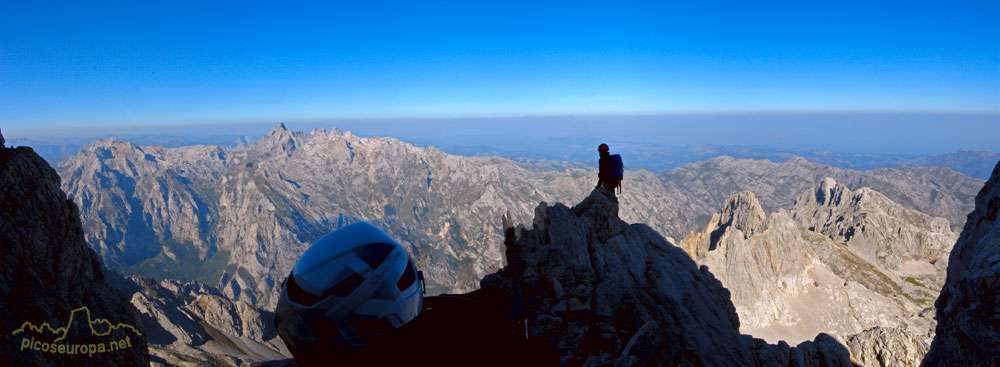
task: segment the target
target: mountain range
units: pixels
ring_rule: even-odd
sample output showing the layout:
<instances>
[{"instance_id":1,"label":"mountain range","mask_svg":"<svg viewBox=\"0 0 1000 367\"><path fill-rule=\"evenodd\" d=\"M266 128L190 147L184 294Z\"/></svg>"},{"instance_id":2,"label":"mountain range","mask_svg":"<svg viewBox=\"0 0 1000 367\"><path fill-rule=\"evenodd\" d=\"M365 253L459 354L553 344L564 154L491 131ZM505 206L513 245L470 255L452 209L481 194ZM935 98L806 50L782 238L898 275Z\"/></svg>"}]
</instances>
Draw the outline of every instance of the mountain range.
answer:
<instances>
[{"instance_id":1,"label":"mountain range","mask_svg":"<svg viewBox=\"0 0 1000 367\"><path fill-rule=\"evenodd\" d=\"M106 139L89 145L59 164L64 189L80 207L88 242L109 266L124 273L216 284L230 297L261 305L273 305L274 285L280 282L305 246L326 233L358 219L375 221L410 247L433 292L459 292L475 288L479 278L502 266L499 217L508 213L522 222L534 203L564 201L583 196L595 180L595 173L577 167L527 164L494 157L461 157L428 148L416 147L391 138L360 138L348 132L317 130L295 133L281 125L255 143L233 147L201 146L166 148ZM853 188L870 187L908 208L943 217L959 227L980 182L945 168L902 168L865 171L842 170L797 159L780 163L722 157L658 174L643 170L627 171L622 195L623 219L646 223L669 238L679 238L700 229L728 196L743 189L755 192L765 211L788 206L798 194L828 176Z\"/></svg>"},{"instance_id":2,"label":"mountain range","mask_svg":"<svg viewBox=\"0 0 1000 367\"><path fill-rule=\"evenodd\" d=\"M685 165L723 156L745 159L768 160L781 163L798 156L813 162L844 169L866 170L901 167L947 167L970 177L982 179L988 178L994 163L1000 159L1000 152L983 149L974 149L932 154L911 154L852 152L838 152L822 149L782 148L756 145L749 142L743 145L709 144L684 145L624 140L562 137L505 136L502 140L490 135L472 135L427 137L417 133L417 136L391 135L418 146L433 146L448 153L466 156L498 156L521 162L532 161L548 161L567 162L580 167L595 168L594 149L599 143L610 143L616 152L628 157L629 168L663 172ZM92 141L112 137L142 145L173 147L196 145L216 145L228 147L250 143L268 130L267 125L245 125L200 127L195 134L187 128L130 129L110 131L80 131L63 138L33 135L7 138L10 146L30 146L54 167L60 160L73 154ZM392 129L381 128L367 132L388 131Z\"/></svg>"},{"instance_id":3,"label":"mountain range","mask_svg":"<svg viewBox=\"0 0 1000 367\"><path fill-rule=\"evenodd\" d=\"M163 338L151 339L156 357L179 362L187 355L210 355L221 351L251 360L283 352L270 331L247 334L228 324L256 320L274 308L277 287L306 246L326 233L359 220L371 221L405 245L426 275L430 294L467 292L478 287L481 278L505 266L502 217L512 222L528 222L537 202L571 202L585 196L596 181L595 172L575 165L548 161L519 162L497 157L462 157L388 138L361 138L349 132L318 130L297 133L280 125L258 141L228 147L207 145L172 148L139 145L112 139L94 142L59 163L62 187L80 208L87 240L108 267L125 274L155 278L131 277L120 289L135 292L132 301L149 318L148 325L165 324ZM892 210L884 216L908 223L912 216L937 217L914 224L911 233L934 234L944 240L962 225L982 181L941 167L903 167L865 171L845 170L795 158L780 162L719 157L658 174L645 170L628 170L620 197L621 219L647 224L673 244L677 238L696 236L712 223L724 227L713 215L739 191L751 191L759 213L792 210L775 225L812 238L797 247L836 244L823 258L861 259L856 265L843 260L827 269L862 295L884 285L891 292L898 287L913 300L875 302L869 310L899 309L896 316L917 321L892 322L925 343L934 324L922 310L940 287L940 277L887 271L876 252L865 250L859 236L847 237L847 228L865 226L869 208L835 207L839 217L854 215L852 221L832 220L802 198L824 184L846 193L860 190ZM745 325L769 339L804 340L820 326L794 331L773 329L753 316L741 314ZM862 320L833 331L844 337L883 320ZM199 297L214 310L227 310L232 317L210 312L194 312ZM796 268L788 271L796 283L810 278ZM940 259L943 246L940 241L928 246ZM737 291L733 299L738 311L745 305ZM794 295L776 294L775 305ZM943 272L944 261L928 270ZM908 256L909 249L885 256ZM876 265L874 271L849 266ZM897 224L890 218L876 224ZM835 276L822 285L833 287Z\"/></svg>"}]
</instances>

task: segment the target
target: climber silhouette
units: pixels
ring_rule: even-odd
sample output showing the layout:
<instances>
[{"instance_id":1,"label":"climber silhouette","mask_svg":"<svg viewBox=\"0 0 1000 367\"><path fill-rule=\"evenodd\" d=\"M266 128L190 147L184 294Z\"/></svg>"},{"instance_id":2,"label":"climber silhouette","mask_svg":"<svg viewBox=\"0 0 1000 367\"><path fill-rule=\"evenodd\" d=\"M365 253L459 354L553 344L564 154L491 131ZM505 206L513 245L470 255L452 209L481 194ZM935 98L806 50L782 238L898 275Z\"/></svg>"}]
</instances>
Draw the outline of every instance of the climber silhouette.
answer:
<instances>
[{"instance_id":1,"label":"climber silhouette","mask_svg":"<svg viewBox=\"0 0 1000 367\"><path fill-rule=\"evenodd\" d=\"M598 148L599 156L599 180L595 188L603 187L607 190L614 194L616 186L620 190L620 186L623 176L623 166L621 158L619 154L611 155L609 152L609 148L607 144L601 143Z\"/></svg>"}]
</instances>

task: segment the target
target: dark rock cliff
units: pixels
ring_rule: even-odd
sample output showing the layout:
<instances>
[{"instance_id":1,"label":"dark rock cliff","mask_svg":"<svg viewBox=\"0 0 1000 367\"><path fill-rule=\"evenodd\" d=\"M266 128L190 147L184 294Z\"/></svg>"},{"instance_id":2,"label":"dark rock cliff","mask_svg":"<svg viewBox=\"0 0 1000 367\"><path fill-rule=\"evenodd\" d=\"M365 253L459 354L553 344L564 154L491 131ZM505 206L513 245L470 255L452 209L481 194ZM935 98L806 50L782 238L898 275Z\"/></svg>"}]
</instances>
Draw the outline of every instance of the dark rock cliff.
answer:
<instances>
[{"instance_id":1,"label":"dark rock cliff","mask_svg":"<svg viewBox=\"0 0 1000 367\"><path fill-rule=\"evenodd\" d=\"M86 244L77 208L60 189L59 178L53 168L28 147L8 148L2 146L3 139L0 135L0 252L0 313L3 317L0 326L3 340L0 344L0 365L23 366L57 366L80 365L109 366L149 366L146 341L137 311L122 294L114 290L105 280L103 269L95 253Z\"/></svg>"},{"instance_id":2,"label":"dark rock cliff","mask_svg":"<svg viewBox=\"0 0 1000 367\"><path fill-rule=\"evenodd\" d=\"M1000 366L1000 225L998 218L1000 211L1000 162L993 170L990 178L976 197L975 208L968 216L963 230L950 255L946 282L936 303L938 325L930 350L921 364L928 367L945 366Z\"/></svg>"}]
</instances>

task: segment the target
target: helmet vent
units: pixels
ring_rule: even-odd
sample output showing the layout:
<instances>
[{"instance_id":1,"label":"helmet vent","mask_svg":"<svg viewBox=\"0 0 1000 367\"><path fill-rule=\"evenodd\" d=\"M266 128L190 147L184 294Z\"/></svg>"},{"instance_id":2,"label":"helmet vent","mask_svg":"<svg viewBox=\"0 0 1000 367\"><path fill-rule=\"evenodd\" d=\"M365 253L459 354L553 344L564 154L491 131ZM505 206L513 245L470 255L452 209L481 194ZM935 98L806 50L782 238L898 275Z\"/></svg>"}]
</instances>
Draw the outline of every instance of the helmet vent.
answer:
<instances>
[{"instance_id":1,"label":"helmet vent","mask_svg":"<svg viewBox=\"0 0 1000 367\"><path fill-rule=\"evenodd\" d=\"M406 268L397 283L397 288L402 291L410 287L414 282L416 278L415 270L411 260L409 260Z\"/></svg>"},{"instance_id":2,"label":"helmet vent","mask_svg":"<svg viewBox=\"0 0 1000 367\"><path fill-rule=\"evenodd\" d=\"M319 302L321 298L315 296L302 289L296 282L294 276L289 275L287 282L287 292L289 300L293 301L293 302L307 306L311 306Z\"/></svg>"},{"instance_id":3,"label":"helmet vent","mask_svg":"<svg viewBox=\"0 0 1000 367\"><path fill-rule=\"evenodd\" d=\"M361 259L373 269L375 269L384 262L394 247L393 245L384 243L372 243L367 245L366 245L357 251L357 256Z\"/></svg>"},{"instance_id":4,"label":"helmet vent","mask_svg":"<svg viewBox=\"0 0 1000 367\"><path fill-rule=\"evenodd\" d=\"M355 290L365 279L358 274L354 273L334 286L320 297L315 296L301 288L296 282L293 276L289 276L287 282L288 296L290 300L296 303L307 306L312 306L324 299L334 295L341 297L345 297Z\"/></svg>"},{"instance_id":5,"label":"helmet vent","mask_svg":"<svg viewBox=\"0 0 1000 367\"><path fill-rule=\"evenodd\" d=\"M331 295L335 295L341 297L345 297L355 290L364 280L360 275L355 273L350 276L337 284L324 294L323 298L329 297Z\"/></svg>"}]
</instances>

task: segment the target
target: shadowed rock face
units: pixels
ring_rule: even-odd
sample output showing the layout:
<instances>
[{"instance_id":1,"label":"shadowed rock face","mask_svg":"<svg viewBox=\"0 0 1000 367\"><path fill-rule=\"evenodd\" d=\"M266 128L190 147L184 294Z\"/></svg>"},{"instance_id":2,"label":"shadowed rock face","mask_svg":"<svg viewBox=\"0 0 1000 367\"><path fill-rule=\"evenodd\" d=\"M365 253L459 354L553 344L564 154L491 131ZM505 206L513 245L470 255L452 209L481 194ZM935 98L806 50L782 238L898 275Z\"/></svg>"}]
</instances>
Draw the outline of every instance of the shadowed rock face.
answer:
<instances>
[{"instance_id":1,"label":"shadowed rock face","mask_svg":"<svg viewBox=\"0 0 1000 367\"><path fill-rule=\"evenodd\" d=\"M0 248L3 254L0 261L0 332L4 336L0 348L0 364L16 366L62 366L71 365L132 366L149 365L146 340L138 313L125 297L106 282L101 264L93 250L87 247L76 206L59 188L59 178L51 167L29 148L21 147L15 149L2 147L4 139L0 135ZM39 351L24 347L24 339L53 343L59 338L57 334L67 336L56 344L64 345L104 343L105 352L87 355ZM127 338L130 345L111 352L108 344ZM54 330L33 331L29 326L18 332L28 322L38 327L47 322ZM107 322L116 327L109 329Z\"/></svg>"},{"instance_id":2,"label":"shadowed rock face","mask_svg":"<svg viewBox=\"0 0 1000 367\"><path fill-rule=\"evenodd\" d=\"M1000 275L1000 221L997 216L1000 211L1000 163L998 163L991 176L977 196L975 210L968 215L965 226L950 255L946 282L936 303L938 324L935 337L929 352L923 360L923 366L1000 366Z\"/></svg>"},{"instance_id":3,"label":"shadowed rock face","mask_svg":"<svg viewBox=\"0 0 1000 367\"><path fill-rule=\"evenodd\" d=\"M612 364L618 366L660 365L753 366L851 366L847 349L826 334L819 334L815 340L792 347L784 343L772 345L738 332L740 323L728 292L706 267L699 267L681 250L644 224L629 224L617 218L618 202L606 191L597 188L582 202L572 208L559 204L549 206L543 203L537 207L531 230L521 226L506 229L506 254L508 265L500 271L485 278L481 286L499 288L509 295L512 316L526 319L528 336L556 341L561 352L563 365L595 365Z\"/></svg>"}]
</instances>

